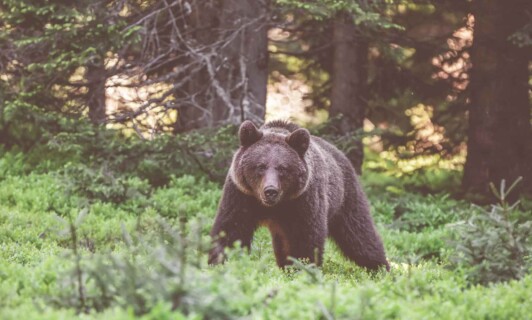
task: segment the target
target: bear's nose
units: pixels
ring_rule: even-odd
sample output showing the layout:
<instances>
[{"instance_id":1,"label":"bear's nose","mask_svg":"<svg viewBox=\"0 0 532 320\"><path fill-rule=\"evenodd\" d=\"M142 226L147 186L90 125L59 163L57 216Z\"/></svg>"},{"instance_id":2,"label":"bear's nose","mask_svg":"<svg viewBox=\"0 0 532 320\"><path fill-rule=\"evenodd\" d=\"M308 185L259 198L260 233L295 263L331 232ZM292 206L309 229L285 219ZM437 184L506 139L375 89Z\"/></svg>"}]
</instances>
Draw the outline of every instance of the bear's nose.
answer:
<instances>
[{"instance_id":1,"label":"bear's nose","mask_svg":"<svg viewBox=\"0 0 532 320\"><path fill-rule=\"evenodd\" d=\"M266 187L264 191L266 197L270 199L272 199L278 196L279 193L277 189L273 187Z\"/></svg>"}]
</instances>

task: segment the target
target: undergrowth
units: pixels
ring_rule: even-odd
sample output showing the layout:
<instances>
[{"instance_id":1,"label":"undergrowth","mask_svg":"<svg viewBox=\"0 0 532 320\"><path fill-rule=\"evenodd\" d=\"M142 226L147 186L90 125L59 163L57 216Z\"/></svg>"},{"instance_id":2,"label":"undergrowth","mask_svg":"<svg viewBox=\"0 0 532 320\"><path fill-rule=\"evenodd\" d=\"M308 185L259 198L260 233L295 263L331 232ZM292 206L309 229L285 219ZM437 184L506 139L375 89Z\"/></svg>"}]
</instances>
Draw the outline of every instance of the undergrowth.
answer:
<instances>
[{"instance_id":1,"label":"undergrowth","mask_svg":"<svg viewBox=\"0 0 532 320\"><path fill-rule=\"evenodd\" d=\"M209 246L208 232L212 223L221 192L220 184L191 160L181 166L176 162L182 151L166 149L176 141L155 142L150 146L144 142L122 147L113 155L109 146L88 146L83 137L52 138L41 150L41 162L33 152L0 150L0 318L5 319L130 319L139 317L146 319L416 319L526 319L529 315L525 304L532 299L532 277L529 272L530 241L529 204L512 206L504 201L490 209L473 207L468 203L455 199L446 192L419 191L419 185L433 181L446 185L454 179L455 172L431 174L416 173L424 179L404 180L384 171L365 169L363 181L372 205L373 215L384 242L392 268L390 273L370 274L346 260L332 242L327 242L323 268L296 262L293 268L283 271L276 267L269 234L264 228L257 231L250 254L238 248L229 251L227 264L214 267L207 266L205 253ZM225 156L209 154L209 144L190 141L195 147L194 156L206 157L210 167L222 171ZM99 156L90 156L96 147ZM53 150L49 158L43 150ZM501 246L512 248L508 254Z\"/></svg>"},{"instance_id":2,"label":"undergrowth","mask_svg":"<svg viewBox=\"0 0 532 320\"><path fill-rule=\"evenodd\" d=\"M468 277L471 282L485 284L493 282L507 281L513 279L521 279L527 275L532 268L532 223L529 213L519 210L519 200L511 205L507 200L510 193L522 179L518 178L507 190L505 180L501 183L498 191L492 183L490 186L499 203L492 205L489 210L479 207L469 218L458 225L458 232L457 251L455 259L459 264L471 266L468 272Z\"/></svg>"}]
</instances>

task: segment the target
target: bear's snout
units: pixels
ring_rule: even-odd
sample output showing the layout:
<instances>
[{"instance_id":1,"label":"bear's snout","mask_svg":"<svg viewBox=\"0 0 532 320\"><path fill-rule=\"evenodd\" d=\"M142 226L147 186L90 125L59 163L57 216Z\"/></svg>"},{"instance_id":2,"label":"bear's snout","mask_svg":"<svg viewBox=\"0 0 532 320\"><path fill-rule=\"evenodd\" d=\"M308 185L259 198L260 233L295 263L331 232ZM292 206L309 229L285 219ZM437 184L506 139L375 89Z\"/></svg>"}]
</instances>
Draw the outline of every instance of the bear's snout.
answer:
<instances>
[{"instance_id":1,"label":"bear's snout","mask_svg":"<svg viewBox=\"0 0 532 320\"><path fill-rule=\"evenodd\" d=\"M271 186L264 189L264 193L267 199L271 199L272 200L276 199L279 194L278 188L277 190L276 188Z\"/></svg>"},{"instance_id":2,"label":"bear's snout","mask_svg":"<svg viewBox=\"0 0 532 320\"><path fill-rule=\"evenodd\" d=\"M261 196L263 203L267 206L272 206L276 204L280 201L281 195L280 181L278 176L275 170L269 169L266 173L263 179L263 188Z\"/></svg>"},{"instance_id":3,"label":"bear's snout","mask_svg":"<svg viewBox=\"0 0 532 320\"><path fill-rule=\"evenodd\" d=\"M279 189L279 188L270 185L265 187L262 192L262 200L263 204L270 207L275 205L279 202L281 197L280 198L281 193Z\"/></svg>"}]
</instances>

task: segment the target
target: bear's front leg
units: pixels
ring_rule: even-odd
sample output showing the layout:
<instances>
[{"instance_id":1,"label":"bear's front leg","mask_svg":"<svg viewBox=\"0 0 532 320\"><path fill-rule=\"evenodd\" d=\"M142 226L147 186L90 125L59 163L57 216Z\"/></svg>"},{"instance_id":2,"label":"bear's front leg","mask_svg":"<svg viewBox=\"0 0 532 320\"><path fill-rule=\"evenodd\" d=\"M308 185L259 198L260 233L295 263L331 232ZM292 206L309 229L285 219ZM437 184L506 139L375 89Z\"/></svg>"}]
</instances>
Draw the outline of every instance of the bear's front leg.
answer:
<instances>
[{"instance_id":1,"label":"bear's front leg","mask_svg":"<svg viewBox=\"0 0 532 320\"><path fill-rule=\"evenodd\" d=\"M210 234L214 242L214 246L210 252L208 262L210 264L217 264L225 261L224 248L233 246L235 242L240 241L241 245L249 250L252 240L254 232L257 227L257 220L251 211L250 197L239 191L232 181L228 178L225 183L222 197L214 224Z\"/></svg>"},{"instance_id":2,"label":"bear's front leg","mask_svg":"<svg viewBox=\"0 0 532 320\"><path fill-rule=\"evenodd\" d=\"M326 232L315 232L315 230L309 234L305 234L301 233L298 237L294 237L289 241L289 245L291 249L289 255L290 257L309 263L313 263L318 266L322 266L324 248L326 237Z\"/></svg>"},{"instance_id":3,"label":"bear's front leg","mask_svg":"<svg viewBox=\"0 0 532 320\"><path fill-rule=\"evenodd\" d=\"M303 217L293 211L287 215L288 219L280 223L277 232L271 232L274 250L278 266L282 268L293 263L289 258L290 257L321 266L323 259L323 255L324 247L327 236L327 226L326 221L317 217L315 219L309 218L309 214L302 213Z\"/></svg>"},{"instance_id":4,"label":"bear's front leg","mask_svg":"<svg viewBox=\"0 0 532 320\"><path fill-rule=\"evenodd\" d=\"M306 239L302 238L298 239L293 239L285 238L279 235L272 235L272 240L277 264L281 269L293 263L290 258L298 259L304 262L317 264L317 266L321 266L323 258L324 244L325 240L321 241L309 242L305 240L311 241L311 239Z\"/></svg>"}]
</instances>

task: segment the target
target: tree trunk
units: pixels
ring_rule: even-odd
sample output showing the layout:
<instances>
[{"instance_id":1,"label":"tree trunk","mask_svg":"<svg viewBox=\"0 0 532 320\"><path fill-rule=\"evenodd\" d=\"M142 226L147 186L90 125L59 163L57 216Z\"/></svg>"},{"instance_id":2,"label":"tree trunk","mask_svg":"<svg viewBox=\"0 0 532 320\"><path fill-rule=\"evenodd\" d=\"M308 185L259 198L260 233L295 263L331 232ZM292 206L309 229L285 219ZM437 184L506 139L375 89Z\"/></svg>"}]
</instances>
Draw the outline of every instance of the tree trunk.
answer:
<instances>
[{"instance_id":1,"label":"tree trunk","mask_svg":"<svg viewBox=\"0 0 532 320\"><path fill-rule=\"evenodd\" d=\"M519 175L525 178L521 185L529 189L532 184L532 131L530 121L530 106L528 89L530 50L517 47L508 40L509 36L527 23L526 9L527 1L515 1L505 2L497 0L473 1L475 22L474 31L474 41L471 51L471 58L473 65L471 76L470 91L468 146L468 153L463 175L463 186L466 191L488 195L490 181L499 186L501 179L505 179L511 184Z\"/></svg>"},{"instance_id":2,"label":"tree trunk","mask_svg":"<svg viewBox=\"0 0 532 320\"><path fill-rule=\"evenodd\" d=\"M220 71L219 83L224 86L224 93L219 92L219 102L213 113L214 124L225 123L231 123L238 124L245 120L251 120L259 125L264 123L268 73L268 39L267 35L268 27L268 10L266 1L252 0L223 0L220 27L229 41L221 53L224 62Z\"/></svg>"},{"instance_id":3,"label":"tree trunk","mask_svg":"<svg viewBox=\"0 0 532 320\"><path fill-rule=\"evenodd\" d=\"M89 109L89 117L91 122L96 125L100 125L105 124L106 120L106 72L103 59L98 59L93 63L91 63L87 66L86 79L88 83L87 102Z\"/></svg>"},{"instance_id":4,"label":"tree trunk","mask_svg":"<svg viewBox=\"0 0 532 320\"><path fill-rule=\"evenodd\" d=\"M173 129L174 133L179 133L201 128L206 127L212 124L212 111L214 107L213 98L210 92L207 88L207 84L211 81L208 71L204 68L191 75L191 80L187 83L185 92L176 92L174 96L181 97L188 102L179 107L178 112L178 117ZM186 22L190 31L190 35L185 37L198 48L211 45L218 40L219 35L215 30L219 30L219 11L220 1L216 0L202 0L193 2L192 11ZM193 63L193 60L199 58L195 57L183 63Z\"/></svg>"},{"instance_id":5,"label":"tree trunk","mask_svg":"<svg viewBox=\"0 0 532 320\"><path fill-rule=\"evenodd\" d=\"M354 131L362 132L366 108L366 100L363 95L367 92L367 62L368 46L367 41L357 34L355 25L351 16L347 14L341 13L334 21L334 58L332 76L332 82L331 105L329 113L331 117L338 117L338 125L339 133L345 135L353 135ZM361 174L361 168L363 160L363 147L361 139L357 139L354 148L347 152L347 156L353 164L357 173Z\"/></svg>"}]
</instances>

